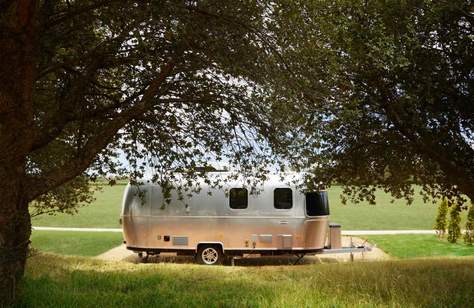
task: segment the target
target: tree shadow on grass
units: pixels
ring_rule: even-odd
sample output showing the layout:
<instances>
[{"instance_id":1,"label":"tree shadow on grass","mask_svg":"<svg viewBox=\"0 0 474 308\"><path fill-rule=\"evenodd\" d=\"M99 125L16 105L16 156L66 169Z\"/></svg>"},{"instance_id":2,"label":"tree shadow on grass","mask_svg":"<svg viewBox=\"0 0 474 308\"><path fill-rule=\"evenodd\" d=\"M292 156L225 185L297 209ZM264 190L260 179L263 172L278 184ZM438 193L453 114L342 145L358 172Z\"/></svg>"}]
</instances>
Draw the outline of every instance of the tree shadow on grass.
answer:
<instances>
[{"instance_id":1,"label":"tree shadow on grass","mask_svg":"<svg viewBox=\"0 0 474 308\"><path fill-rule=\"evenodd\" d=\"M316 256L306 256L301 259L293 255L273 256L251 256L235 258L234 263L235 266L257 266L300 265L306 265L328 263L340 263L341 259ZM149 256L146 260L142 259L135 255L125 258L125 261L136 263L163 263L186 264L192 264L196 263L194 256L171 256L167 255L163 256ZM224 265L231 265L230 257L224 261Z\"/></svg>"},{"instance_id":2,"label":"tree shadow on grass","mask_svg":"<svg viewBox=\"0 0 474 308\"><path fill-rule=\"evenodd\" d=\"M222 307L227 306L235 306L237 302L245 306L272 306L272 302L275 295L273 289L264 282L250 281L246 278L234 277L228 280L227 273L220 268L204 268L197 266L192 266L184 268L180 265L162 267L158 265L151 270L149 266L140 266L138 270L117 268L117 271L109 270L101 271L101 267L91 266L82 267L73 262L68 266L60 262L56 265L50 264L52 270L35 276L28 275L24 281L21 300L15 307L181 307L212 306Z\"/></svg>"},{"instance_id":3,"label":"tree shadow on grass","mask_svg":"<svg viewBox=\"0 0 474 308\"><path fill-rule=\"evenodd\" d=\"M85 258L62 257L51 255L40 255L29 261L28 273L24 285L24 293L17 307L193 307L200 306L223 307L237 307L283 306L287 307L314 306L406 306L429 307L435 306L474 307L474 291L471 286L474 281L474 259L456 259L416 260L310 266L252 267L253 263L240 267L204 266L168 263L152 264L133 264L121 262L106 262ZM244 259L248 263L265 261L265 265L272 265L266 258ZM182 262L193 262L192 258L180 258Z\"/></svg>"}]
</instances>

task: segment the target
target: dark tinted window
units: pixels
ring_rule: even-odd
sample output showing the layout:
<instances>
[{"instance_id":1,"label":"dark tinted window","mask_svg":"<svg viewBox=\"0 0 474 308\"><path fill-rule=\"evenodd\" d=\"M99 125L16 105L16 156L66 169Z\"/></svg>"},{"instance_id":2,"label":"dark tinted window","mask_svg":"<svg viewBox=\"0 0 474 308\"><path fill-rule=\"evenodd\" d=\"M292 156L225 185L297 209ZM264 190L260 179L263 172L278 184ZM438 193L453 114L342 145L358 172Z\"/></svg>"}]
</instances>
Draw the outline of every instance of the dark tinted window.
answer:
<instances>
[{"instance_id":1,"label":"dark tinted window","mask_svg":"<svg viewBox=\"0 0 474 308\"><path fill-rule=\"evenodd\" d=\"M231 190L230 188L229 201L230 199L229 204L232 209L244 209L248 207L248 194L247 189L243 188L232 188Z\"/></svg>"},{"instance_id":2,"label":"dark tinted window","mask_svg":"<svg viewBox=\"0 0 474 308\"><path fill-rule=\"evenodd\" d=\"M322 216L329 215L329 208L328 197L327 192L312 192L310 193L306 193L306 211L308 216Z\"/></svg>"},{"instance_id":3,"label":"dark tinted window","mask_svg":"<svg viewBox=\"0 0 474 308\"><path fill-rule=\"evenodd\" d=\"M292 207L292 190L289 188L276 188L274 191L274 207L277 209L291 209Z\"/></svg>"}]
</instances>

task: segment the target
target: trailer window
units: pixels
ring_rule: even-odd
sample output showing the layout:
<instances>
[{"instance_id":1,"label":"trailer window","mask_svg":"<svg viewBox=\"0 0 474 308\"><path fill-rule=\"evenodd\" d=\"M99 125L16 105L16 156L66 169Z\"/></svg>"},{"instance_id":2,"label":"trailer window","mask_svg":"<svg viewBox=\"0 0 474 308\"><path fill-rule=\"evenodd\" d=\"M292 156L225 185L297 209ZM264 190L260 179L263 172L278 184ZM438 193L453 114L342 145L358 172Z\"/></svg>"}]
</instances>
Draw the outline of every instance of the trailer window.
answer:
<instances>
[{"instance_id":1,"label":"trailer window","mask_svg":"<svg viewBox=\"0 0 474 308\"><path fill-rule=\"evenodd\" d=\"M308 216L324 216L329 215L329 206L327 192L313 192L309 193L306 193L306 212Z\"/></svg>"},{"instance_id":2,"label":"trailer window","mask_svg":"<svg viewBox=\"0 0 474 308\"><path fill-rule=\"evenodd\" d=\"M279 209L291 209L292 207L292 189L288 188L276 188L274 191L274 208Z\"/></svg>"},{"instance_id":3,"label":"trailer window","mask_svg":"<svg viewBox=\"0 0 474 308\"><path fill-rule=\"evenodd\" d=\"M230 208L235 209L246 209L248 206L248 192L246 188L234 188L230 189L229 200L229 202Z\"/></svg>"}]
</instances>

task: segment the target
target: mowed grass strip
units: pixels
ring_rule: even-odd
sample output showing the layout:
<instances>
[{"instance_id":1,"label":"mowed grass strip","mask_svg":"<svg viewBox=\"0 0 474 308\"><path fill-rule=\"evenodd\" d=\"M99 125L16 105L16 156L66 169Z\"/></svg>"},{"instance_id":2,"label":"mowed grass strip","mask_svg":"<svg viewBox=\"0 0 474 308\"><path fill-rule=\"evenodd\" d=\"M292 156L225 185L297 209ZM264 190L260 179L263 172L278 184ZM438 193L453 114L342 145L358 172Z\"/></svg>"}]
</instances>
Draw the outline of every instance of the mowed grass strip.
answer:
<instances>
[{"instance_id":1,"label":"mowed grass strip","mask_svg":"<svg viewBox=\"0 0 474 308\"><path fill-rule=\"evenodd\" d=\"M112 248L122 244L122 233L102 232L73 232L51 231L33 231L31 238L31 244L34 249L46 252L49 252L66 255L89 256L95 256L105 252Z\"/></svg>"},{"instance_id":2,"label":"mowed grass strip","mask_svg":"<svg viewBox=\"0 0 474 308\"><path fill-rule=\"evenodd\" d=\"M439 307L474 307L474 258L393 261L385 262L337 264L325 264L293 266L235 267L212 267L189 264L130 264L122 262L108 262L76 257L63 257L44 254L29 259L21 300L17 307L195 307L199 306L220 307L338 307L350 306Z\"/></svg>"},{"instance_id":3,"label":"mowed grass strip","mask_svg":"<svg viewBox=\"0 0 474 308\"><path fill-rule=\"evenodd\" d=\"M390 255L399 258L429 257L446 256L474 256L474 246L470 246L463 243L463 239L461 237L456 244L449 243L446 239L439 239L434 235L372 235L368 236L362 236L371 243L376 245Z\"/></svg>"}]
</instances>

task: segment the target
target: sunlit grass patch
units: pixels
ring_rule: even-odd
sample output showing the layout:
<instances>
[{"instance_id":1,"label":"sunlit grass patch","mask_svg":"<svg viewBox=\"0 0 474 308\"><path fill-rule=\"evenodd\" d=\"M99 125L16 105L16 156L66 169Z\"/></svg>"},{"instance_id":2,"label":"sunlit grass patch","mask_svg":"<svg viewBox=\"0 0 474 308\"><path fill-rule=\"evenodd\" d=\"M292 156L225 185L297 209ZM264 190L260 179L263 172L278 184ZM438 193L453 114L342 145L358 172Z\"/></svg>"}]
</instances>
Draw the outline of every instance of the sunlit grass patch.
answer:
<instances>
[{"instance_id":1,"label":"sunlit grass patch","mask_svg":"<svg viewBox=\"0 0 474 308\"><path fill-rule=\"evenodd\" d=\"M445 239L439 239L434 235L413 235L377 235L363 236L368 240L392 256L400 258L427 257L450 256L474 256L474 246L469 246L463 243L462 238L455 244L450 243Z\"/></svg>"},{"instance_id":2,"label":"sunlit grass patch","mask_svg":"<svg viewBox=\"0 0 474 308\"><path fill-rule=\"evenodd\" d=\"M102 232L83 232L49 231L33 231L31 238L32 246L35 249L46 252L50 252L67 255L91 256L95 256L121 244L122 240L122 233Z\"/></svg>"},{"instance_id":3,"label":"sunlit grass patch","mask_svg":"<svg viewBox=\"0 0 474 308\"><path fill-rule=\"evenodd\" d=\"M34 226L65 227L102 227L115 228L120 227L119 221L123 192L125 188L126 182L121 182L118 184L113 186L105 185L107 184L102 185L102 189L94 193L95 201L91 203L79 208L78 213L74 215L58 213L55 215L43 215L33 218L32 222Z\"/></svg>"}]
</instances>

